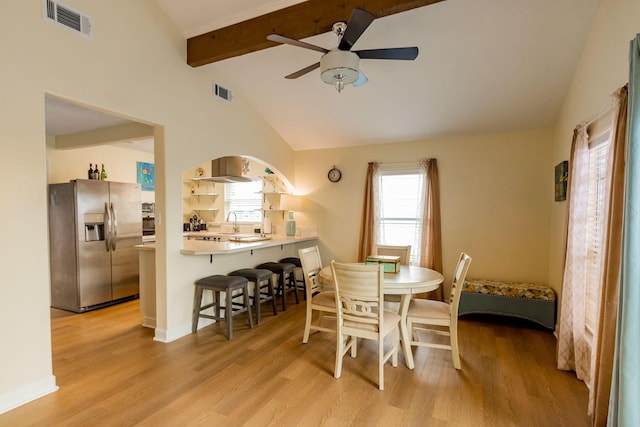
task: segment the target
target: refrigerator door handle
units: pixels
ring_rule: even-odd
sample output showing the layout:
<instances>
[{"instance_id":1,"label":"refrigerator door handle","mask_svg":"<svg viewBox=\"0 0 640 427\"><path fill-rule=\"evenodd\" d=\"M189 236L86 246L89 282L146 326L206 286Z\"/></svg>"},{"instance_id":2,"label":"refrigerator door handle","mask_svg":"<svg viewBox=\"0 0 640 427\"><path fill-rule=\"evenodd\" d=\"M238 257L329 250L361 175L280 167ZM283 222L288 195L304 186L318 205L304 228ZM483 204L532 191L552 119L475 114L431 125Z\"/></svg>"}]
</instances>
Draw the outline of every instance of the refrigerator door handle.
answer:
<instances>
[{"instance_id":1,"label":"refrigerator door handle","mask_svg":"<svg viewBox=\"0 0 640 427\"><path fill-rule=\"evenodd\" d=\"M117 218L117 211L116 211L114 203L112 201L111 206L111 210L113 218L112 229L111 248L112 252L116 250L117 236L118 223Z\"/></svg>"},{"instance_id":2,"label":"refrigerator door handle","mask_svg":"<svg viewBox=\"0 0 640 427\"><path fill-rule=\"evenodd\" d=\"M111 241L111 237L112 219L111 212L108 205L108 202L105 202L106 231L105 235L106 251L108 252L110 251Z\"/></svg>"}]
</instances>

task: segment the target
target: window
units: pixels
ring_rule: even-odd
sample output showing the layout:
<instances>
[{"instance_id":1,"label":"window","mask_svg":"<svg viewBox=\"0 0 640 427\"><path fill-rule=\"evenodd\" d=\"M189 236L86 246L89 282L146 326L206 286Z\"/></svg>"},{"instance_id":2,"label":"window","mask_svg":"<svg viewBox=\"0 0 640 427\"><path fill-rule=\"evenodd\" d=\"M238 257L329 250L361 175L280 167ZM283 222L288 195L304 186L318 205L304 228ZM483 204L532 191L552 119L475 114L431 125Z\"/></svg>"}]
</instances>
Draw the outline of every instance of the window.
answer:
<instances>
[{"instance_id":1,"label":"window","mask_svg":"<svg viewBox=\"0 0 640 427\"><path fill-rule=\"evenodd\" d=\"M259 179L258 181L235 183L229 183L225 184L224 196L225 206L225 219L228 218L230 212L235 212L238 222L243 222L260 223L262 220L261 207L262 209L262 183Z\"/></svg>"},{"instance_id":2,"label":"window","mask_svg":"<svg viewBox=\"0 0 640 427\"><path fill-rule=\"evenodd\" d=\"M589 143L589 175L586 232L587 230L587 262L585 300L585 327L588 333L593 334L597 328L600 296L602 284L602 254L604 238L604 229L606 225L606 190L605 186L608 177L607 160L610 144L610 131L600 136L592 139Z\"/></svg>"},{"instance_id":3,"label":"window","mask_svg":"<svg viewBox=\"0 0 640 427\"><path fill-rule=\"evenodd\" d=\"M417 169L393 170L381 171L378 176L377 187L377 193L378 197L376 201L377 216L376 220L377 226L377 243L383 245L411 245L411 251L410 264L419 264L421 246L422 220L424 200L423 200L425 180L424 174L421 170Z\"/></svg>"}]
</instances>

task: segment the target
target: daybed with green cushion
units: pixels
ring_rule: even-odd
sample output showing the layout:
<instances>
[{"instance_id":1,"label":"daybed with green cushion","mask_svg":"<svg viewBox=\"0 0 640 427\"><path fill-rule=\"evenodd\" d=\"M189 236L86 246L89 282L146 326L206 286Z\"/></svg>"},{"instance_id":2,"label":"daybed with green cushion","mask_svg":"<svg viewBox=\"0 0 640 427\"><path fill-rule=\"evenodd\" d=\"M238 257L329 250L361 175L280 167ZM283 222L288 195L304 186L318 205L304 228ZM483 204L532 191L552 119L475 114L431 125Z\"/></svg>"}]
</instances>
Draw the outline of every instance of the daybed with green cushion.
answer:
<instances>
[{"instance_id":1,"label":"daybed with green cushion","mask_svg":"<svg viewBox=\"0 0 640 427\"><path fill-rule=\"evenodd\" d=\"M466 279L462 291L459 306L459 315L478 313L501 315L527 319L552 330L555 329L556 311L556 295L552 288L546 285L530 283L481 279Z\"/></svg>"}]
</instances>

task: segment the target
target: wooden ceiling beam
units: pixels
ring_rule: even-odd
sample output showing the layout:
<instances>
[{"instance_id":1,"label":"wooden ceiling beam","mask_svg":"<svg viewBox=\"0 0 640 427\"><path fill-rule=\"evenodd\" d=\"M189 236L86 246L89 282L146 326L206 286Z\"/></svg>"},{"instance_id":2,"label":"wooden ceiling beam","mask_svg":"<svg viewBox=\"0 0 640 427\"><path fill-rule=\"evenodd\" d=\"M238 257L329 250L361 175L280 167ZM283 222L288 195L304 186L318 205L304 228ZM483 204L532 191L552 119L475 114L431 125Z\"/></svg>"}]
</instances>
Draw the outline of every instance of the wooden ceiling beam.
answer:
<instances>
[{"instance_id":1,"label":"wooden ceiling beam","mask_svg":"<svg viewBox=\"0 0 640 427\"><path fill-rule=\"evenodd\" d=\"M365 9L378 18L437 3L444 0L308 0L301 3L226 27L187 39L187 62L191 67L196 67L233 57L242 55L278 45L266 39L267 35L274 33L297 39L302 39L331 31L335 22L347 22L354 8Z\"/></svg>"}]
</instances>

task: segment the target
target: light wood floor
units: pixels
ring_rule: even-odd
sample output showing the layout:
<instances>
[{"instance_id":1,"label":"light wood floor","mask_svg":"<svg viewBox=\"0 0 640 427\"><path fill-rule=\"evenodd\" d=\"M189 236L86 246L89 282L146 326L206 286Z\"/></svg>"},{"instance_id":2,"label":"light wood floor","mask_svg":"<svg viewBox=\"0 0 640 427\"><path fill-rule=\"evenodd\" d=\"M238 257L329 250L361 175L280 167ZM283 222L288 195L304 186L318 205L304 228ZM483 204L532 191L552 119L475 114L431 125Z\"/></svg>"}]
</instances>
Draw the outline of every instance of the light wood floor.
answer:
<instances>
[{"instance_id":1,"label":"light wood floor","mask_svg":"<svg viewBox=\"0 0 640 427\"><path fill-rule=\"evenodd\" d=\"M357 359L345 358L342 378L333 379L335 337L326 333L314 333L306 346L301 343L304 319L304 304L288 306L287 311L274 316L267 312L259 327L249 330L243 314L234 318L235 339L226 341L223 324L213 325L168 344L152 342L153 331L142 327L137 300L93 312L77 314L52 309L53 370L60 390L1 415L0 426L177 426L196 425L219 426L473 426L485 427L508 426L586 426L590 424L586 414L587 390L575 375L555 369L555 339L551 333L530 325L497 319L463 318L459 324L462 371L455 371L447 351L423 348L414 351L416 370L407 370L400 355L400 367L385 367L385 391L377 390L376 347L374 343L362 342Z\"/></svg>"}]
</instances>

